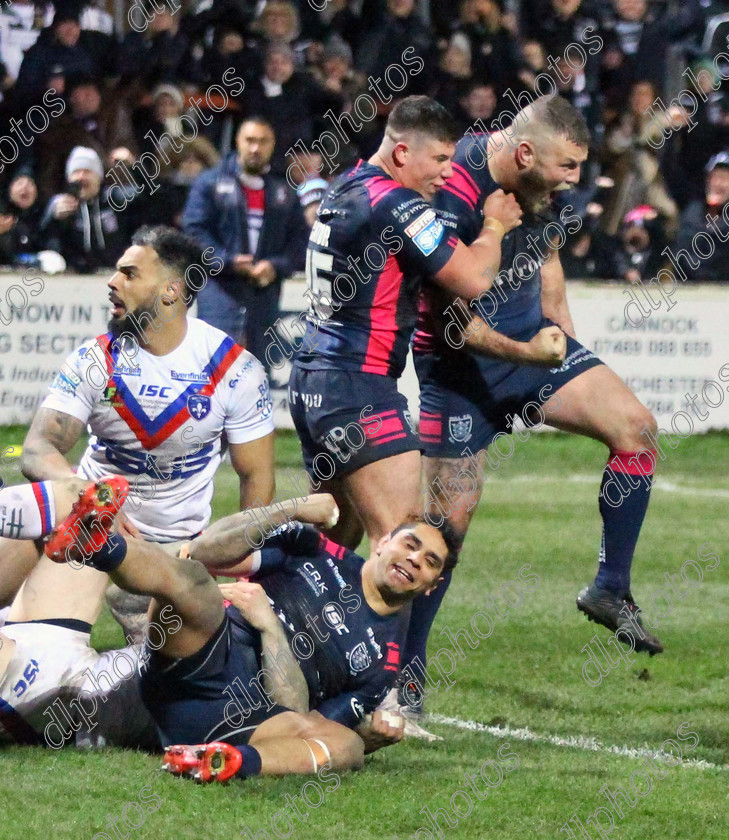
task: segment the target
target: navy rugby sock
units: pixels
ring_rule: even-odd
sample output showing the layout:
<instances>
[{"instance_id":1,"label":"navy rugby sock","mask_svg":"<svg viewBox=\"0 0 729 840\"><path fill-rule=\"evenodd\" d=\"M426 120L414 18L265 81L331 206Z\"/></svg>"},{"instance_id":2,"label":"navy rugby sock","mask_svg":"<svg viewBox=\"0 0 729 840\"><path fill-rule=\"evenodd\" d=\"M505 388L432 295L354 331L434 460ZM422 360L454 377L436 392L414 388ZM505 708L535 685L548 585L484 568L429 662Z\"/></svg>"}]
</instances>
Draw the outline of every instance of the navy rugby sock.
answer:
<instances>
[{"instance_id":1,"label":"navy rugby sock","mask_svg":"<svg viewBox=\"0 0 729 840\"><path fill-rule=\"evenodd\" d=\"M127 549L127 544L124 538L117 533L109 536L107 540L99 550L93 553L87 564L93 568L108 573L118 568L126 557Z\"/></svg>"},{"instance_id":2,"label":"navy rugby sock","mask_svg":"<svg viewBox=\"0 0 729 840\"><path fill-rule=\"evenodd\" d=\"M416 656L426 667L426 643L436 614L451 582L452 570L443 573L444 580L440 582L434 592L429 595L420 595L412 602L411 616L401 666L401 670L411 663ZM415 673L420 673L416 668Z\"/></svg>"},{"instance_id":3,"label":"navy rugby sock","mask_svg":"<svg viewBox=\"0 0 729 840\"><path fill-rule=\"evenodd\" d=\"M603 476L599 499L599 507L603 521L603 529L598 572L594 582L596 586L624 595L630 591L630 575L633 556L650 498L651 480L655 466L655 460L648 452L611 452Z\"/></svg>"},{"instance_id":4,"label":"navy rugby sock","mask_svg":"<svg viewBox=\"0 0 729 840\"><path fill-rule=\"evenodd\" d=\"M261 771L262 763L260 755L256 749L248 745L235 745L236 749L241 753L243 760L241 767L236 774L239 778L245 779L251 776L259 775Z\"/></svg>"}]
</instances>

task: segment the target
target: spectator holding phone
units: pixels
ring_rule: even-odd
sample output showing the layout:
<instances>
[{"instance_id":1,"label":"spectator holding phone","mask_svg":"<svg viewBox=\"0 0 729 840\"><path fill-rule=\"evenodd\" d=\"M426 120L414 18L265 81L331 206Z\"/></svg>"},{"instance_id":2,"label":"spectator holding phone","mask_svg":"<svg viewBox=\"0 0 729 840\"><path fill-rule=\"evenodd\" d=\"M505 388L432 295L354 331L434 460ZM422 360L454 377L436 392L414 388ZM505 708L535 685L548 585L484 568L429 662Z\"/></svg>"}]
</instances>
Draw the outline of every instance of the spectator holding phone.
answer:
<instances>
[{"instance_id":1,"label":"spectator holding phone","mask_svg":"<svg viewBox=\"0 0 729 840\"><path fill-rule=\"evenodd\" d=\"M107 198L108 190L101 188L104 174L101 160L95 149L79 146L73 149L67 160L65 169L67 182L63 193L57 194L50 200L41 223L41 229L48 247L61 253L70 269L80 273L88 273L103 267L113 267L124 249L128 236L125 214L116 212L109 204Z\"/></svg>"}]
</instances>

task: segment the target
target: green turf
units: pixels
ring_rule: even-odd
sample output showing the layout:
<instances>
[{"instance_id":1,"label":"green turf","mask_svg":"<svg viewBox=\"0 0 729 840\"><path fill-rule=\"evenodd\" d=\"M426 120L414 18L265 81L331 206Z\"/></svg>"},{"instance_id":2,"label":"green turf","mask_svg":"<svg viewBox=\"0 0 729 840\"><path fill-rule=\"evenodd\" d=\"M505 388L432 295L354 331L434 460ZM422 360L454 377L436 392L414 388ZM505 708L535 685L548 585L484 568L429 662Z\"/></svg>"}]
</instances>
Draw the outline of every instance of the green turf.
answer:
<instances>
[{"instance_id":1,"label":"green turf","mask_svg":"<svg viewBox=\"0 0 729 840\"><path fill-rule=\"evenodd\" d=\"M610 634L585 620L573 606L576 593L594 572L600 524L596 498L605 450L598 444L561 435L540 435L518 444L514 455L491 477L471 529L461 563L431 637L430 654L446 665L451 646L444 631L459 632L479 609L493 616L486 595L510 615L473 649L460 633L462 653L447 690L444 676L428 699L431 712L487 724L527 728L540 735L593 737L603 743L657 749L683 725L685 757L729 766L728 696L729 544L727 453L729 436L714 434L682 441L663 463L635 560L633 594L649 610L655 594L668 588L663 574L676 574L708 542L721 560L656 626L667 653L652 659L640 655L630 667L621 662L592 687L583 680L584 648L596 634L605 644ZM22 748L5 749L2 756L0 838L80 840L115 836L106 819L120 817L127 802L141 802L146 822L136 831L118 823L122 835L157 839L247 837L243 827L304 840L425 840L430 823L420 809L446 808L452 825L439 818L446 838L473 838L569 837L559 829L576 814L595 840L601 835L585 820L608 801L599 789L629 785L631 773L644 769L644 759L510 739L520 763L480 802L468 788L463 773L475 774L507 738L438 725L431 727L448 740L440 744L406 743L368 758L365 771L318 782L324 799L301 821L271 820L303 788L306 778L256 779L223 787L199 787L160 774L156 758L125 752L78 753ZM729 828L729 770L660 765L666 776L617 817L611 837L621 840L725 840ZM504 607L502 590L527 563L540 581L518 607ZM236 478L223 466L216 481L215 516L233 511ZM298 446L291 434L278 436L277 466L300 470ZM121 643L121 633L106 615L93 636L98 645ZM458 789L469 792L474 808L468 816L454 817L450 799ZM0 431L0 447L22 441L24 429ZM317 790L309 779L309 801L318 802ZM136 821L139 813L130 805L126 815ZM465 814L464 798L452 801Z\"/></svg>"}]
</instances>

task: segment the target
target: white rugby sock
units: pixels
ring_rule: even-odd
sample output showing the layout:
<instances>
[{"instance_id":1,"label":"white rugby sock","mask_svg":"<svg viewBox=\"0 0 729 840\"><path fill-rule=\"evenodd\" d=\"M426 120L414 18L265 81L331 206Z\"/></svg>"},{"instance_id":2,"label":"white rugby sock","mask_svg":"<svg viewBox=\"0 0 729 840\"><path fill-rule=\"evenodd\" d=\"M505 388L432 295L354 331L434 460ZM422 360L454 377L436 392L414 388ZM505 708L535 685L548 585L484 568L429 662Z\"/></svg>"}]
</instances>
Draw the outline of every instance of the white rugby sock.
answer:
<instances>
[{"instance_id":1,"label":"white rugby sock","mask_svg":"<svg viewBox=\"0 0 729 840\"><path fill-rule=\"evenodd\" d=\"M54 497L51 480L35 483L6 487L0 490L0 536L12 539L36 539L50 533L55 525Z\"/></svg>"}]
</instances>

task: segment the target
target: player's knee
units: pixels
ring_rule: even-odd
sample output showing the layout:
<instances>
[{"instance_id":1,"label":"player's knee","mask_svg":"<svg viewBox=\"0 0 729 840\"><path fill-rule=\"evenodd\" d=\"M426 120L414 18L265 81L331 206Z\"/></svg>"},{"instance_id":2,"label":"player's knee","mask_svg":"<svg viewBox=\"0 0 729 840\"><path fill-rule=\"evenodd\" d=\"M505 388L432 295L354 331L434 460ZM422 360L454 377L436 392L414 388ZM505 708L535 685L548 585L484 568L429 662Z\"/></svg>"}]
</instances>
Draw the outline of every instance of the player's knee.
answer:
<instances>
[{"instance_id":1,"label":"player's knee","mask_svg":"<svg viewBox=\"0 0 729 840\"><path fill-rule=\"evenodd\" d=\"M658 425L655 417L648 409L641 405L635 416L632 419L632 425L631 430L636 440L637 445L635 450L651 448L651 439L654 439L658 429Z\"/></svg>"},{"instance_id":2,"label":"player's knee","mask_svg":"<svg viewBox=\"0 0 729 840\"><path fill-rule=\"evenodd\" d=\"M469 508L465 502L456 506L450 513L448 517L448 522L455 532L460 544L462 545L469 527L472 516L473 508Z\"/></svg>"},{"instance_id":3,"label":"player's knee","mask_svg":"<svg viewBox=\"0 0 729 840\"><path fill-rule=\"evenodd\" d=\"M332 762L332 767L336 769L347 769L358 770L362 768L364 764L364 742L357 733L346 728L336 739L333 744L329 744Z\"/></svg>"},{"instance_id":4,"label":"player's knee","mask_svg":"<svg viewBox=\"0 0 729 840\"><path fill-rule=\"evenodd\" d=\"M325 742L330 753L331 765L333 769L360 769L364 762L364 743L357 733L339 723L311 715L298 715L295 723L297 737L308 739L320 739Z\"/></svg>"},{"instance_id":5,"label":"player's knee","mask_svg":"<svg viewBox=\"0 0 729 840\"><path fill-rule=\"evenodd\" d=\"M636 401L626 413L622 425L622 440L616 448L631 451L637 451L651 448L651 439L655 437L658 428L656 420L650 411L644 406Z\"/></svg>"},{"instance_id":6,"label":"player's knee","mask_svg":"<svg viewBox=\"0 0 729 840\"><path fill-rule=\"evenodd\" d=\"M189 586L197 588L206 588L213 584L214 586L214 581L207 569L202 564L195 560L187 558L174 558L175 572L184 579Z\"/></svg>"},{"instance_id":7,"label":"player's knee","mask_svg":"<svg viewBox=\"0 0 729 840\"><path fill-rule=\"evenodd\" d=\"M356 733L352 732L352 744L350 754L348 767L351 769L358 770L364 766L364 742Z\"/></svg>"}]
</instances>

